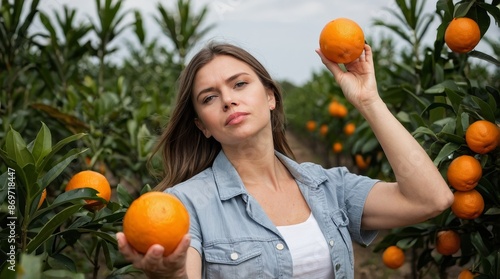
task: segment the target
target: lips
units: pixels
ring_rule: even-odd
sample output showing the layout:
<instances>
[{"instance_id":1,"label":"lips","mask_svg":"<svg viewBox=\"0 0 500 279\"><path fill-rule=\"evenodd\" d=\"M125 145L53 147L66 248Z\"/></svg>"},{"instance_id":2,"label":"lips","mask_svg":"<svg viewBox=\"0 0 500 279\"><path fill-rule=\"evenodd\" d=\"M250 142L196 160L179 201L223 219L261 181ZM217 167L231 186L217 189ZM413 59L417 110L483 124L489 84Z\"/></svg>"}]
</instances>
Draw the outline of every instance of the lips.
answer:
<instances>
[{"instance_id":1,"label":"lips","mask_svg":"<svg viewBox=\"0 0 500 279\"><path fill-rule=\"evenodd\" d=\"M230 114L226 120L225 125L232 125L240 123L244 118L244 116L248 115L248 113L240 112L236 112L231 114Z\"/></svg>"}]
</instances>

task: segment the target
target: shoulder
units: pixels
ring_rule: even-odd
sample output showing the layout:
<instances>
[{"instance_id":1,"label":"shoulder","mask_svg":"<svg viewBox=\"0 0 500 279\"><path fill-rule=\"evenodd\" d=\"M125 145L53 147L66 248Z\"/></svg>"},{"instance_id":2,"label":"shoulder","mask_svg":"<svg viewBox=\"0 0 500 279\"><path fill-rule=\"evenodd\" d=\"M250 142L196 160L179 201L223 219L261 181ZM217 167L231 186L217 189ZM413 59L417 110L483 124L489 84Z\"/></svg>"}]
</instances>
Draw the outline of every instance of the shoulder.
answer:
<instances>
[{"instance_id":1,"label":"shoulder","mask_svg":"<svg viewBox=\"0 0 500 279\"><path fill-rule=\"evenodd\" d=\"M188 202L194 200L198 200L203 197L207 198L209 196L216 194L217 190L212 168L208 168L203 171L199 173L191 178L172 187L165 190L165 192L170 193L176 196L184 202ZM195 203L194 201L189 203Z\"/></svg>"}]
</instances>

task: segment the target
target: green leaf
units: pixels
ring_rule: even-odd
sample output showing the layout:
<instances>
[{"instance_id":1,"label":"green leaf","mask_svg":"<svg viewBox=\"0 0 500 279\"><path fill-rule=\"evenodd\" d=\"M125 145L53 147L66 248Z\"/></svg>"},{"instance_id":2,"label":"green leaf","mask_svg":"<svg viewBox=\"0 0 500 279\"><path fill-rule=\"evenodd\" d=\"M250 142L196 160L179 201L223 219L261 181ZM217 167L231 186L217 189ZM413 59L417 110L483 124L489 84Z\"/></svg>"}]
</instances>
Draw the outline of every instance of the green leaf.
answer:
<instances>
[{"instance_id":1,"label":"green leaf","mask_svg":"<svg viewBox=\"0 0 500 279\"><path fill-rule=\"evenodd\" d=\"M116 258L116 248L112 246L112 245L105 241L101 241L101 247L103 248L103 252L107 268L110 270L112 270L114 265L114 262Z\"/></svg>"},{"instance_id":2,"label":"green leaf","mask_svg":"<svg viewBox=\"0 0 500 279\"><path fill-rule=\"evenodd\" d=\"M471 240L472 244L476 249L478 252L482 257L486 257L489 255L489 251L487 247L485 246L480 233L477 231L475 231L471 233Z\"/></svg>"},{"instance_id":3,"label":"green leaf","mask_svg":"<svg viewBox=\"0 0 500 279\"><path fill-rule=\"evenodd\" d=\"M415 137L417 137L423 134L423 135L427 135L432 137L433 138L437 140L438 139L436 135L433 131L426 127L421 127L423 126L419 127L411 134Z\"/></svg>"},{"instance_id":4,"label":"green leaf","mask_svg":"<svg viewBox=\"0 0 500 279\"><path fill-rule=\"evenodd\" d=\"M419 239L420 238L414 237L412 238L406 238L401 240L396 243L397 246L404 250L405 249L411 248Z\"/></svg>"},{"instance_id":5,"label":"green leaf","mask_svg":"<svg viewBox=\"0 0 500 279\"><path fill-rule=\"evenodd\" d=\"M500 61L499 61L493 57L487 54L476 50L473 50L467 54L471 57L474 57L485 61L491 63L497 67L500 67Z\"/></svg>"},{"instance_id":6,"label":"green leaf","mask_svg":"<svg viewBox=\"0 0 500 279\"><path fill-rule=\"evenodd\" d=\"M47 126L42 122L42 126L35 139L32 152L34 160L35 160L35 166L38 166L43 158L47 155L49 154L52 149L52 140L51 133Z\"/></svg>"},{"instance_id":7,"label":"green leaf","mask_svg":"<svg viewBox=\"0 0 500 279\"><path fill-rule=\"evenodd\" d=\"M49 170L39 179L39 183L42 188L44 188L47 186L64 171L67 166L75 159L81 154L87 151L89 149L80 150L80 151L77 149L73 149L70 151L62 157L61 161Z\"/></svg>"},{"instance_id":8,"label":"green leaf","mask_svg":"<svg viewBox=\"0 0 500 279\"><path fill-rule=\"evenodd\" d=\"M433 161L435 166L439 166L441 162L445 160L454 152L459 149L461 145L452 142L448 142L450 143L445 144L439 153Z\"/></svg>"},{"instance_id":9,"label":"green leaf","mask_svg":"<svg viewBox=\"0 0 500 279\"><path fill-rule=\"evenodd\" d=\"M367 142L366 141L362 147L361 152L361 153L366 154L364 153L368 153L372 151L378 146L379 146L379 142L378 142L377 138L370 138Z\"/></svg>"},{"instance_id":10,"label":"green leaf","mask_svg":"<svg viewBox=\"0 0 500 279\"><path fill-rule=\"evenodd\" d=\"M129 207L132 202L134 199L130 193L120 184L117 185L117 190L119 203L123 205L125 207Z\"/></svg>"},{"instance_id":11,"label":"green leaf","mask_svg":"<svg viewBox=\"0 0 500 279\"><path fill-rule=\"evenodd\" d=\"M74 214L82 208L82 204L78 204L67 207L58 213L53 217L45 224L37 235L30 241L26 247L26 252L30 253L34 252L37 248L45 242L58 227L66 221Z\"/></svg>"},{"instance_id":12,"label":"green leaf","mask_svg":"<svg viewBox=\"0 0 500 279\"><path fill-rule=\"evenodd\" d=\"M55 271L60 267L61 267L67 270L64 271L71 272L77 272L77 270L75 262L69 257L65 255L60 253L61 254L53 254L48 257L48 264L52 267L51 271ZM63 277L66 278L74 278L72 277ZM44 275L48 275L45 273L44 271Z\"/></svg>"},{"instance_id":13,"label":"green leaf","mask_svg":"<svg viewBox=\"0 0 500 279\"><path fill-rule=\"evenodd\" d=\"M6 137L6 152L8 156L15 161L17 165L21 168L30 163L34 165L35 163L33 156L27 148L26 144L20 134L11 127Z\"/></svg>"},{"instance_id":14,"label":"green leaf","mask_svg":"<svg viewBox=\"0 0 500 279\"><path fill-rule=\"evenodd\" d=\"M108 233L103 232L94 230L93 229L77 228L78 229L73 229L75 230L83 234L83 233L87 233L97 237L106 241L116 246L117 244L117 240L112 236Z\"/></svg>"},{"instance_id":15,"label":"green leaf","mask_svg":"<svg viewBox=\"0 0 500 279\"><path fill-rule=\"evenodd\" d=\"M68 137L60 141L53 146L51 151L48 155L44 157L38 169L40 170L44 170L46 166L49 162L52 157L53 156L62 148L71 142L78 140L87 135L83 133L79 133Z\"/></svg>"},{"instance_id":16,"label":"green leaf","mask_svg":"<svg viewBox=\"0 0 500 279\"><path fill-rule=\"evenodd\" d=\"M95 200L105 202L105 200L97 196L98 191L92 188L89 188L85 187L87 188L81 188L68 191L58 195L51 205L51 207L54 206L61 205L70 202L72 203L79 200L90 200L88 199Z\"/></svg>"},{"instance_id":17,"label":"green leaf","mask_svg":"<svg viewBox=\"0 0 500 279\"><path fill-rule=\"evenodd\" d=\"M484 117L484 119L489 121L495 123L495 115L493 110L489 105L488 103L477 97L471 95L470 97L474 104L478 105L473 107L480 109L479 110L479 114Z\"/></svg>"},{"instance_id":18,"label":"green leaf","mask_svg":"<svg viewBox=\"0 0 500 279\"><path fill-rule=\"evenodd\" d=\"M97 200L105 203L105 200L97 196L98 191L92 188L81 188L79 189L75 189L70 191L64 192L57 196L55 200L48 206L38 210L33 214L32 219L35 219L49 211L53 210L53 209L65 204L71 203L76 204L82 206L87 204L84 200Z\"/></svg>"},{"instance_id":19,"label":"green leaf","mask_svg":"<svg viewBox=\"0 0 500 279\"><path fill-rule=\"evenodd\" d=\"M454 17L462 17L466 16L472 6L475 2L476 1L466 1L468 2L460 3L459 3L455 6Z\"/></svg>"},{"instance_id":20,"label":"green leaf","mask_svg":"<svg viewBox=\"0 0 500 279\"><path fill-rule=\"evenodd\" d=\"M447 89L450 89L456 91L460 91L460 89L456 83L455 81L450 80L446 80L429 88L424 91L424 93L434 95L439 95L445 93L446 88Z\"/></svg>"}]
</instances>

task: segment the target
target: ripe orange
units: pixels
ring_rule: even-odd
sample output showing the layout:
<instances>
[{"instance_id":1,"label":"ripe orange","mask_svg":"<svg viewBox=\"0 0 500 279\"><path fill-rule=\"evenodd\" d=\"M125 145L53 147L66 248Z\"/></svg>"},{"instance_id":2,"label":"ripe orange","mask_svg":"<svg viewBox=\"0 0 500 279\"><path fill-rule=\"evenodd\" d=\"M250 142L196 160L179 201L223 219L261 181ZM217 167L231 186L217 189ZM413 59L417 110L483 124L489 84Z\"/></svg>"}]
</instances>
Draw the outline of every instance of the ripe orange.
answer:
<instances>
[{"instance_id":1,"label":"ripe orange","mask_svg":"<svg viewBox=\"0 0 500 279\"><path fill-rule=\"evenodd\" d=\"M46 199L46 195L47 195L46 189L44 189L41 194L41 197L38 204L37 209L39 209L42 205L45 199Z\"/></svg>"},{"instance_id":2,"label":"ripe orange","mask_svg":"<svg viewBox=\"0 0 500 279\"><path fill-rule=\"evenodd\" d=\"M189 229L189 214L187 210L179 199L173 195L163 192L148 192L135 199L126 212L123 221L123 231L129 244L139 252L144 253L154 244L161 244L164 248L164 256L167 256L173 252Z\"/></svg>"},{"instance_id":3,"label":"ripe orange","mask_svg":"<svg viewBox=\"0 0 500 279\"><path fill-rule=\"evenodd\" d=\"M443 255L450 255L454 254L460 250L461 244L461 242L460 237L458 233L452 230L445 230L447 231L442 231L438 232L436 242L436 248L437 252Z\"/></svg>"},{"instance_id":4,"label":"ripe orange","mask_svg":"<svg viewBox=\"0 0 500 279\"><path fill-rule=\"evenodd\" d=\"M484 200L481 194L476 190L475 189L468 191L458 191L454 192L454 201L451 207L452 212L459 218L464 219L474 219L480 216L484 209Z\"/></svg>"},{"instance_id":5,"label":"ripe orange","mask_svg":"<svg viewBox=\"0 0 500 279\"><path fill-rule=\"evenodd\" d=\"M338 142L336 142L332 145L332 149L334 153L338 153L342 152L343 148L343 147L342 143Z\"/></svg>"},{"instance_id":6,"label":"ripe orange","mask_svg":"<svg viewBox=\"0 0 500 279\"><path fill-rule=\"evenodd\" d=\"M498 145L500 140L500 131L497 126L493 123L486 120L478 120L473 123L467 128L465 136L466 142L469 148L473 151L480 154L485 154L489 152L494 150Z\"/></svg>"},{"instance_id":7,"label":"ripe orange","mask_svg":"<svg viewBox=\"0 0 500 279\"><path fill-rule=\"evenodd\" d=\"M459 18L454 18L449 24L446 29L444 37L445 42L450 49L455 52L460 53L466 53L472 50L479 42L481 38L480 29L477 23L472 19L464 17Z\"/></svg>"},{"instance_id":8,"label":"ripe orange","mask_svg":"<svg viewBox=\"0 0 500 279\"><path fill-rule=\"evenodd\" d=\"M405 255L402 249L397 246L393 245L388 247L384 251L382 255L382 260L384 264L388 267L392 269L396 269L400 267L404 264L405 260Z\"/></svg>"},{"instance_id":9,"label":"ripe orange","mask_svg":"<svg viewBox=\"0 0 500 279\"><path fill-rule=\"evenodd\" d=\"M333 62L347 64L357 59L363 51L365 43L364 33L360 26L355 22L346 18L338 18L327 23L322 30L320 34L319 43L320 49L324 56Z\"/></svg>"},{"instance_id":10,"label":"ripe orange","mask_svg":"<svg viewBox=\"0 0 500 279\"><path fill-rule=\"evenodd\" d=\"M326 135L328 132L328 125L324 124L323 123L320 127L319 132L321 136L326 136Z\"/></svg>"},{"instance_id":11,"label":"ripe orange","mask_svg":"<svg viewBox=\"0 0 500 279\"><path fill-rule=\"evenodd\" d=\"M356 166L357 166L359 170L364 170L368 168L370 164L371 161L371 157L369 157L366 159L360 154L356 154L355 156L355 160Z\"/></svg>"},{"instance_id":12,"label":"ripe orange","mask_svg":"<svg viewBox=\"0 0 500 279\"><path fill-rule=\"evenodd\" d=\"M95 171L90 170L86 170L78 173L73 176L67 184L64 191L69 191L74 189L83 188L92 188L98 191L97 196L102 198L108 202L110 201L111 195L111 188L109 183L106 177L100 173ZM95 200L85 200L90 208L95 209L99 209L105 206L102 202Z\"/></svg>"},{"instance_id":13,"label":"ripe orange","mask_svg":"<svg viewBox=\"0 0 500 279\"><path fill-rule=\"evenodd\" d=\"M463 269L460 273L459 272L458 279L472 279L477 276L471 272L471 271L467 269Z\"/></svg>"},{"instance_id":14,"label":"ripe orange","mask_svg":"<svg viewBox=\"0 0 500 279\"><path fill-rule=\"evenodd\" d=\"M482 176L482 169L481 165L479 161L473 157L468 155L461 155L453 160L449 166L447 172L447 177L448 181L453 188L459 191L467 191L471 190L476 187L479 181Z\"/></svg>"},{"instance_id":15,"label":"ripe orange","mask_svg":"<svg viewBox=\"0 0 500 279\"><path fill-rule=\"evenodd\" d=\"M317 126L316 122L312 120L310 120L306 122L306 129L311 132L315 131Z\"/></svg>"},{"instance_id":16,"label":"ripe orange","mask_svg":"<svg viewBox=\"0 0 500 279\"><path fill-rule=\"evenodd\" d=\"M349 136L350 135L352 135L355 131L356 127L354 123L349 123L345 125L344 129L344 133Z\"/></svg>"},{"instance_id":17,"label":"ripe orange","mask_svg":"<svg viewBox=\"0 0 500 279\"><path fill-rule=\"evenodd\" d=\"M329 114L334 117L343 118L348 114L348 111L346 107L342 104L335 100L331 102L328 107Z\"/></svg>"}]
</instances>

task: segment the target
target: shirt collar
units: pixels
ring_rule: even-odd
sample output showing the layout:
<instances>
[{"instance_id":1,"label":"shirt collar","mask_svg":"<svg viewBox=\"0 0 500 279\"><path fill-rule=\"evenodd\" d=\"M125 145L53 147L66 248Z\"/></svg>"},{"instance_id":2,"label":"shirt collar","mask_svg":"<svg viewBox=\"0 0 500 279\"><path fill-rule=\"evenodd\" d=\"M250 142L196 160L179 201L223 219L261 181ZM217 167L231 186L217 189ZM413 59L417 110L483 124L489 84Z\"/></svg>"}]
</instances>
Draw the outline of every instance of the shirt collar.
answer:
<instances>
[{"instance_id":1,"label":"shirt collar","mask_svg":"<svg viewBox=\"0 0 500 279\"><path fill-rule=\"evenodd\" d=\"M243 184L235 168L227 158L223 151L221 150L213 162L212 168L216 184L221 200L227 200L241 194L248 195L248 193ZM295 179L305 185L315 188L327 179L324 173L319 171L320 168L305 168L293 160L287 157L279 152L275 151L275 154L290 172Z\"/></svg>"}]
</instances>

